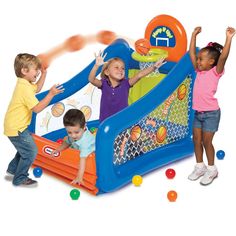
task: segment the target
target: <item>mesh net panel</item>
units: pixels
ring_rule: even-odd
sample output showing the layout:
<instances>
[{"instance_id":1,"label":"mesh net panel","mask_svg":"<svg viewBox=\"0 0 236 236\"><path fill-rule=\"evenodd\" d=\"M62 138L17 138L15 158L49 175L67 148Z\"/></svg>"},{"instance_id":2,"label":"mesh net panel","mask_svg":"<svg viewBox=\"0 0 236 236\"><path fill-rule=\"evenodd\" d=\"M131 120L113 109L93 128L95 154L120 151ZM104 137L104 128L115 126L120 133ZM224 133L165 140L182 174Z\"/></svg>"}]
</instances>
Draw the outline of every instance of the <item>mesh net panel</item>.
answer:
<instances>
[{"instance_id":1,"label":"mesh net panel","mask_svg":"<svg viewBox=\"0 0 236 236\"><path fill-rule=\"evenodd\" d=\"M115 139L114 146L113 165L121 165L133 159L138 158L143 154L151 151L184 138L189 135L189 119L191 108L191 85L192 81L191 77L187 77L179 87L160 105L150 113L144 117L137 123L127 129L122 131Z\"/></svg>"},{"instance_id":2,"label":"mesh net panel","mask_svg":"<svg viewBox=\"0 0 236 236\"><path fill-rule=\"evenodd\" d=\"M141 70L142 70L152 66L157 62L139 62L140 71ZM160 73L159 72L158 68L154 70L154 71L144 77L151 77L156 76Z\"/></svg>"}]
</instances>

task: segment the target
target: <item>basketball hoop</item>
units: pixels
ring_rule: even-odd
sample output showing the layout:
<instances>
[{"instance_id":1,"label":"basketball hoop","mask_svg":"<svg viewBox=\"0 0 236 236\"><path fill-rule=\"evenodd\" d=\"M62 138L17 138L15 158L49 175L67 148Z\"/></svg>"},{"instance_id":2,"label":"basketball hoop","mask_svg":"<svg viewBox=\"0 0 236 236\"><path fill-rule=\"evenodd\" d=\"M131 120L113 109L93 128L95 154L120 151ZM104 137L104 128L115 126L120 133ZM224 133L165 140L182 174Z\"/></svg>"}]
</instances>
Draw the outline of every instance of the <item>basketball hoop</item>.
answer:
<instances>
[{"instance_id":1,"label":"basketball hoop","mask_svg":"<svg viewBox=\"0 0 236 236\"><path fill-rule=\"evenodd\" d=\"M150 49L147 55L142 55L137 52L134 51L131 56L132 56L133 59L139 62L140 71L141 70L145 69L149 67L150 67L158 61L168 57L168 52L165 50L157 48L154 48ZM157 69L148 75L147 77L151 77L155 75L155 76L159 74L159 72L158 67Z\"/></svg>"}]
</instances>

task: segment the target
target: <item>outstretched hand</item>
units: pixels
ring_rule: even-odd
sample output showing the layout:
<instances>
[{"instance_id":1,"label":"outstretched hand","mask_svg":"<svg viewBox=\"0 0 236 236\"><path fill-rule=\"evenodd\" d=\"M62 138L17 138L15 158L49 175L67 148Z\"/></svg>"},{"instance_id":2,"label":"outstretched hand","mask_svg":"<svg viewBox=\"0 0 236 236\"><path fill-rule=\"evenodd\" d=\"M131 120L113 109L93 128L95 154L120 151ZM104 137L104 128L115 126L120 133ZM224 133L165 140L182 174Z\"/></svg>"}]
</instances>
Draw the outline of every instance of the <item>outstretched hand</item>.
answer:
<instances>
[{"instance_id":1,"label":"outstretched hand","mask_svg":"<svg viewBox=\"0 0 236 236\"><path fill-rule=\"evenodd\" d=\"M163 58L162 58L155 62L155 64L153 65L155 69L159 69L160 67L166 63L165 58L164 56Z\"/></svg>"},{"instance_id":2,"label":"outstretched hand","mask_svg":"<svg viewBox=\"0 0 236 236\"><path fill-rule=\"evenodd\" d=\"M98 66L100 66L104 64L104 60L107 54L106 52L104 55L104 52L100 50L98 54L98 55L95 53L94 53L96 61L95 64Z\"/></svg>"},{"instance_id":3,"label":"outstretched hand","mask_svg":"<svg viewBox=\"0 0 236 236\"><path fill-rule=\"evenodd\" d=\"M50 89L49 93L50 93L54 96L60 93L63 93L64 91L64 89L62 85L56 84Z\"/></svg>"},{"instance_id":4,"label":"outstretched hand","mask_svg":"<svg viewBox=\"0 0 236 236\"><path fill-rule=\"evenodd\" d=\"M236 31L235 30L233 27L227 27L226 32L226 36L232 38L234 36Z\"/></svg>"},{"instance_id":5,"label":"outstretched hand","mask_svg":"<svg viewBox=\"0 0 236 236\"><path fill-rule=\"evenodd\" d=\"M52 151L50 155L50 156L54 157L59 155L60 152L56 149Z\"/></svg>"},{"instance_id":6,"label":"outstretched hand","mask_svg":"<svg viewBox=\"0 0 236 236\"><path fill-rule=\"evenodd\" d=\"M195 28L193 32L194 35L196 35L200 33L201 33L202 29L199 25L198 27Z\"/></svg>"}]
</instances>

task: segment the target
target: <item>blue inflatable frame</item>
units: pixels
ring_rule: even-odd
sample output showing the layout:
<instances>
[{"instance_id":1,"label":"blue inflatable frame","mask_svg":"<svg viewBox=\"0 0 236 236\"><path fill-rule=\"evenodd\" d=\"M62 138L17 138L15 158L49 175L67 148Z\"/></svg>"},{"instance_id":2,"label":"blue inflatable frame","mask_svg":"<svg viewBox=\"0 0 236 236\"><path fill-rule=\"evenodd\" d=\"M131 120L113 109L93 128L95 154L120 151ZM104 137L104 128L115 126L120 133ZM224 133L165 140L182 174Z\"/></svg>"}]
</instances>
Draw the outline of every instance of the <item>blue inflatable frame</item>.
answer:
<instances>
[{"instance_id":1,"label":"blue inflatable frame","mask_svg":"<svg viewBox=\"0 0 236 236\"><path fill-rule=\"evenodd\" d=\"M184 80L189 75L193 81L195 78L195 72L188 53L186 53L178 63L168 62L162 66L162 71L168 75L154 88L150 92L134 103L125 109L105 120L100 124L96 121L87 122L88 127L98 127L96 138L96 159L97 179L96 186L100 191L97 193L102 193L114 191L131 182L133 175L143 175L153 170L173 162L193 155L192 129L193 110L190 110L188 125L188 135L184 138L175 142L156 149L146 153L140 157L127 162L121 165L113 165L114 145L114 140L119 133L135 124L145 116L151 112L170 96L174 91ZM137 62L132 59L131 55L133 50L124 39L117 39L104 50L107 55L107 59L115 57L119 57L126 63L126 77L128 74L128 69L138 67ZM58 95L53 99L49 105L56 103L70 96L88 84L88 76L95 62L95 60L83 70L71 79L62 85L65 89L64 93ZM54 141L66 135L65 129L61 129L42 136L48 139ZM30 127L31 131L35 133L36 114L33 114L33 118ZM37 95L37 99L42 100L49 91L46 91ZM192 90L193 83L190 84Z\"/></svg>"}]
</instances>

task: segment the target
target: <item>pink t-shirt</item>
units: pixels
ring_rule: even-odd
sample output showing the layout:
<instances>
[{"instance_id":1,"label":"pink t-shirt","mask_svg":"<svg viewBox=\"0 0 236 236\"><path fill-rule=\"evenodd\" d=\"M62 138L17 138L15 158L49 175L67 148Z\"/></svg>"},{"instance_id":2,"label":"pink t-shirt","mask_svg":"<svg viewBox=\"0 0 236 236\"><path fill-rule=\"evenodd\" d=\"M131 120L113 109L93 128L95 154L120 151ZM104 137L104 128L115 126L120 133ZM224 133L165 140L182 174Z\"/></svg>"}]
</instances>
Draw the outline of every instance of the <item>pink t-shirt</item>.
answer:
<instances>
[{"instance_id":1,"label":"pink t-shirt","mask_svg":"<svg viewBox=\"0 0 236 236\"><path fill-rule=\"evenodd\" d=\"M216 98L214 96L217 90L218 83L220 78L224 73L224 70L222 73L218 74L216 70L216 67L213 67L213 68L207 71L197 71L197 75L194 83L193 94L193 109L199 111L207 111L218 110L219 108L218 102Z\"/></svg>"}]
</instances>

